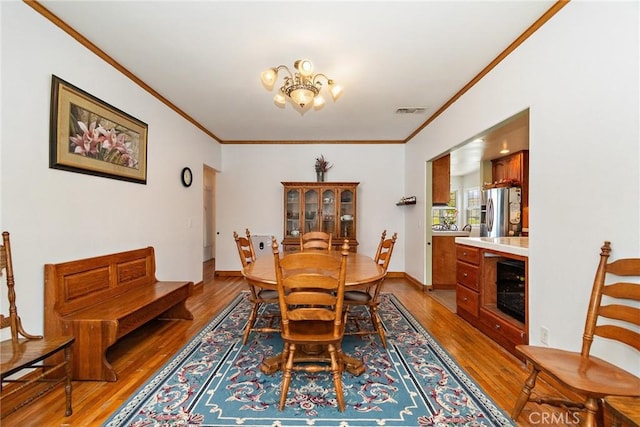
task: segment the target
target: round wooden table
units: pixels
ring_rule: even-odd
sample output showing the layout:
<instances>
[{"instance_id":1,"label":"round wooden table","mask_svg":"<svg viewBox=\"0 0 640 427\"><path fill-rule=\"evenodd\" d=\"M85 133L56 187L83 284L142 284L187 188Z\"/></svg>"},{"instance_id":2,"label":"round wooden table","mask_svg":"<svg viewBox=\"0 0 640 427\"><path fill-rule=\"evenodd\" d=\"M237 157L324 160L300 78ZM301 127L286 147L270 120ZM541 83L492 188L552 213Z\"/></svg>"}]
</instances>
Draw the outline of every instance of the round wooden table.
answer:
<instances>
[{"instance_id":1,"label":"round wooden table","mask_svg":"<svg viewBox=\"0 0 640 427\"><path fill-rule=\"evenodd\" d=\"M382 267L375 262L371 257L356 253L349 253L347 257L347 269L345 283L346 290L366 289L384 277L385 273ZM257 286L267 289L276 290L277 286L275 271L275 266L273 255L267 254L257 257L256 261L243 268L242 273L246 279L250 281ZM351 357L342 352L342 360L347 371L357 376L364 372L364 366L362 361ZM264 360L260 369L267 374L271 374L281 369L281 354ZM331 251L330 254L340 258L341 251Z\"/></svg>"}]
</instances>

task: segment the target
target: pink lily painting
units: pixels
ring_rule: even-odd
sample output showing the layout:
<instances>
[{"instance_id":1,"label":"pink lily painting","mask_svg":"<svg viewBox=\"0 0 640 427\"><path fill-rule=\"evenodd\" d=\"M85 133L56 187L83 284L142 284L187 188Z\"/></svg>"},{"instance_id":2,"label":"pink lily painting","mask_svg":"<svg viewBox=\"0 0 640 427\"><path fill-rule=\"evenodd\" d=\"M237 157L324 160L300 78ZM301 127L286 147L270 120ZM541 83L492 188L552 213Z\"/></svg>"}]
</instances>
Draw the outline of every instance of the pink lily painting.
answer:
<instances>
[{"instance_id":1,"label":"pink lily painting","mask_svg":"<svg viewBox=\"0 0 640 427\"><path fill-rule=\"evenodd\" d=\"M70 117L69 152L78 155L99 160L121 166L138 169L139 137L138 133L119 125L82 108L72 104Z\"/></svg>"}]
</instances>

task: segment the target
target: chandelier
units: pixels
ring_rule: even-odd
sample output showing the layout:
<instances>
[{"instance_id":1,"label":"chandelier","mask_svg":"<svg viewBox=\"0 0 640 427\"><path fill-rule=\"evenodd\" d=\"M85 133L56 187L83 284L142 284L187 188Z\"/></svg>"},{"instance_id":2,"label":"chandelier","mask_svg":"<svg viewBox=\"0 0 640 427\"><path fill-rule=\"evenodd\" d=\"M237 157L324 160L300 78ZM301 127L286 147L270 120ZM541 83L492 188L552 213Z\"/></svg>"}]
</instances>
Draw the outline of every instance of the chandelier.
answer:
<instances>
[{"instance_id":1,"label":"chandelier","mask_svg":"<svg viewBox=\"0 0 640 427\"><path fill-rule=\"evenodd\" d=\"M294 73L285 65L269 68L261 73L261 79L263 84L268 90L272 90L276 82L279 70L285 70L289 74L284 76L284 82L279 91L274 97L274 102L279 108L284 108L288 98L296 107L298 107L304 112L311 104L317 111L324 106L325 100L320 94L322 87L321 79L326 80L329 91L334 101L338 99L342 92L342 87L334 83L334 81L323 74L313 74L313 65L310 60L295 60L294 67L295 71Z\"/></svg>"}]
</instances>

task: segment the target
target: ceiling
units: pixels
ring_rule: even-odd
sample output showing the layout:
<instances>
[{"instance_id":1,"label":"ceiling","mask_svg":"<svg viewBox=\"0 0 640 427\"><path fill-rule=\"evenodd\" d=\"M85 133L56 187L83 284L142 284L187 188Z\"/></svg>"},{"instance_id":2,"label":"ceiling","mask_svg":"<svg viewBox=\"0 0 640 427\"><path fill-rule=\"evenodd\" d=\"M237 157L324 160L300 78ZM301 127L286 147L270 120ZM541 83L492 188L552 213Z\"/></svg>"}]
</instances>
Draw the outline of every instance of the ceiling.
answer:
<instances>
[{"instance_id":1,"label":"ceiling","mask_svg":"<svg viewBox=\"0 0 640 427\"><path fill-rule=\"evenodd\" d=\"M505 50L554 5L555 1L330 1L74 1L49 0L30 4L46 16L51 13L61 20L60 26L80 39L84 38L112 63L118 64L157 95L185 115L204 131L222 143L273 142L388 142L405 143ZM267 68L282 65L292 67L295 59L311 59L317 72L325 74L345 88L342 96L334 103L327 93L325 109L302 114L289 104L283 109L276 107L272 100L277 88L269 93L260 83L260 72ZM425 108L421 114L396 114L397 108Z\"/></svg>"}]
</instances>

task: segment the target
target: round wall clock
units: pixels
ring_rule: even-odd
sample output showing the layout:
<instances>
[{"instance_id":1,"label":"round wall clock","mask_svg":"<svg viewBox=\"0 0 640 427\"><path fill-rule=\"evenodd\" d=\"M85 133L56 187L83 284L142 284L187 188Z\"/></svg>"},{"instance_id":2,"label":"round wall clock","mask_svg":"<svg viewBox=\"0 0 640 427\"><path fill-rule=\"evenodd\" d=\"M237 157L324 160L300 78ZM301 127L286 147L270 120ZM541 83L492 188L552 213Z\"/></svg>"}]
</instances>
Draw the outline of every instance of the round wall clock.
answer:
<instances>
[{"instance_id":1,"label":"round wall clock","mask_svg":"<svg viewBox=\"0 0 640 427\"><path fill-rule=\"evenodd\" d=\"M182 170L181 175L182 184L186 187L190 187L192 183L193 179L192 172L190 168L185 166Z\"/></svg>"}]
</instances>

